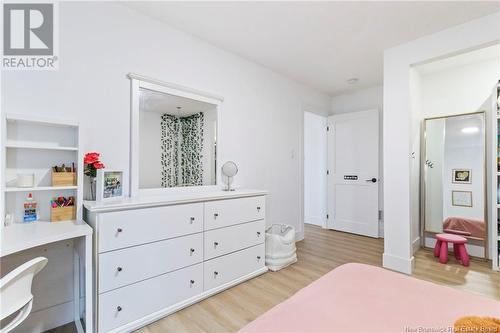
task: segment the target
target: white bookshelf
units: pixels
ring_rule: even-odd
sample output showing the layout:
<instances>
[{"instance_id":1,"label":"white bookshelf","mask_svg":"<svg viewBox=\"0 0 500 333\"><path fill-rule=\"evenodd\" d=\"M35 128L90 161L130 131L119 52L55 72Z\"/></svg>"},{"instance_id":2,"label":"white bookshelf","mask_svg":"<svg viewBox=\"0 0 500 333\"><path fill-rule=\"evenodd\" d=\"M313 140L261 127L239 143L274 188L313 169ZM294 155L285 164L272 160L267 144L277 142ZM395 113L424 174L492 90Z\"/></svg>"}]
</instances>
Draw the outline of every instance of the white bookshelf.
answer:
<instances>
[{"instance_id":1,"label":"white bookshelf","mask_svg":"<svg viewBox=\"0 0 500 333\"><path fill-rule=\"evenodd\" d=\"M79 147L68 147L54 146L46 144L40 144L29 142L23 143L25 142L7 142L6 144L6 148L17 149L29 149L50 150L77 151Z\"/></svg>"},{"instance_id":2,"label":"white bookshelf","mask_svg":"<svg viewBox=\"0 0 500 333\"><path fill-rule=\"evenodd\" d=\"M50 200L55 197L64 196L74 196L76 200L76 220L82 220L83 178L83 165L80 147L80 133L78 123L64 120L32 117L8 114L2 118L2 129L1 146L2 162L1 167L2 173L1 180L1 207L0 211L3 222L6 214L14 214L16 223L22 223L23 215L23 204L28 193L32 193L38 204L39 223L50 221ZM77 186L52 186L51 173L53 166L64 164L69 167L74 163L77 174ZM33 187L18 187L16 181L19 173L35 174L35 183Z\"/></svg>"},{"instance_id":3,"label":"white bookshelf","mask_svg":"<svg viewBox=\"0 0 500 333\"><path fill-rule=\"evenodd\" d=\"M30 192L45 191L49 191L70 190L77 190L79 186L40 186L36 187L7 187L5 188L5 192Z\"/></svg>"},{"instance_id":4,"label":"white bookshelf","mask_svg":"<svg viewBox=\"0 0 500 333\"><path fill-rule=\"evenodd\" d=\"M66 323L74 320L78 332L83 332L81 321L81 305L85 305L84 316L86 324L91 326L93 313L92 308L92 294L83 290L92 290L92 258L89 254L92 250L92 229L82 220L83 178L83 160L80 147L81 141L78 123L59 119L50 119L37 116L2 114L0 121L0 213L2 223L0 225L0 258L12 267L20 265L27 257L41 251L29 252L36 247L43 246L44 254L53 265L49 274L40 274L38 287L34 285L33 294L46 296L27 319L25 324L30 328L43 326L44 330L55 328L61 324L61 317ZM50 222L51 198L75 196L76 219L58 222ZM76 186L52 186L52 166L73 166L73 162L76 170ZM38 222L23 222L23 205L28 193L32 193L38 205ZM34 174L34 186L26 188L17 186L17 174ZM14 214L15 222L8 226L4 225L6 213ZM56 275L59 288L51 282Z\"/></svg>"},{"instance_id":5,"label":"white bookshelf","mask_svg":"<svg viewBox=\"0 0 500 333\"><path fill-rule=\"evenodd\" d=\"M491 129L492 135L491 156L491 179L493 180L491 186L491 199L490 220L492 225L490 239L492 251L492 265L494 270L500 271L500 236L499 229L500 203L499 201L500 197L499 193L500 179L500 170L498 162L498 158L500 157L500 144L498 139L500 131L500 109L497 105L497 99L500 94L500 80L494 90L493 96L492 115L492 124Z\"/></svg>"}]
</instances>

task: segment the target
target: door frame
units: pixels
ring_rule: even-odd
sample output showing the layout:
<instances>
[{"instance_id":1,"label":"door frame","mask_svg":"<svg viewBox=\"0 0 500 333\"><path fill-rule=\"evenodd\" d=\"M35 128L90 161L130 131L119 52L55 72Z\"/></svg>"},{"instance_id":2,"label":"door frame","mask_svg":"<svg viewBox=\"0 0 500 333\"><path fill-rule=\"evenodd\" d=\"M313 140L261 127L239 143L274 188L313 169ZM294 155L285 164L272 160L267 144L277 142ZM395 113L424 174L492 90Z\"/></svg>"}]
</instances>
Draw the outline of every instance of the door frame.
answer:
<instances>
[{"instance_id":1,"label":"door frame","mask_svg":"<svg viewBox=\"0 0 500 333\"><path fill-rule=\"evenodd\" d=\"M328 207L327 200L328 184L327 171L328 167L326 158L326 162L324 166L324 178L325 186L324 190L322 194L324 202L324 210L322 213L325 215L321 217L321 222L320 226L324 229L327 229L327 221ZM302 130L304 133L305 125L305 118L307 113L321 117L325 119L324 129L325 137L325 150L324 152L326 156L328 154L327 141L327 137L328 117L331 115L326 115L315 112L312 112L308 110L303 110L303 123ZM302 200L304 207L304 224L306 223L305 220L306 216L305 215L305 181L306 177L305 172L305 136L303 132L302 140L303 154L302 163L303 169L302 173L303 191L303 196Z\"/></svg>"},{"instance_id":2,"label":"door frame","mask_svg":"<svg viewBox=\"0 0 500 333\"><path fill-rule=\"evenodd\" d=\"M315 106L308 104L303 104L301 110L301 124L299 132L299 138L300 142L299 147L299 156L300 160L299 165L299 178L300 200L299 207L300 215L300 224L301 230L296 230L296 241L299 241L305 238L304 232L305 216L305 208L304 201L305 197L304 193L305 189L304 182L305 177L304 158L304 123L305 112L313 113L322 116L327 117L331 115L329 110L325 108ZM322 228L327 228L327 220ZM327 190L325 194L325 198L327 201ZM328 204L327 206L327 212L328 210Z\"/></svg>"}]
</instances>

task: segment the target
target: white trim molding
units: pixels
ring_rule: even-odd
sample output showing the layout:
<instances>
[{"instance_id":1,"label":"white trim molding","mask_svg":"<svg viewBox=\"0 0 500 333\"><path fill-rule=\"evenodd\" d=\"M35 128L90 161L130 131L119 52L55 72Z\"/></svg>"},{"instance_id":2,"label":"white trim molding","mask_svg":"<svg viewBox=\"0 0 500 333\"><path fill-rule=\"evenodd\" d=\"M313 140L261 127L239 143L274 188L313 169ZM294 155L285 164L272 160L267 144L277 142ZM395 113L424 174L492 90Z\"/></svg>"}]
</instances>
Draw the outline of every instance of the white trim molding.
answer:
<instances>
[{"instance_id":1,"label":"white trim molding","mask_svg":"<svg viewBox=\"0 0 500 333\"><path fill-rule=\"evenodd\" d=\"M207 99L205 102L212 104L220 104L225 100L222 96L215 94L196 89L173 83L159 80L145 76L134 73L128 73L128 79L140 81L141 87L145 87L150 84L151 85L156 86L154 90L162 89L160 91L173 94L173 95L200 100L200 97ZM195 99L187 95L196 95Z\"/></svg>"},{"instance_id":2,"label":"white trim molding","mask_svg":"<svg viewBox=\"0 0 500 333\"><path fill-rule=\"evenodd\" d=\"M295 241L298 242L304 240L305 236L304 235L304 231L296 231L295 234Z\"/></svg>"},{"instance_id":3,"label":"white trim molding","mask_svg":"<svg viewBox=\"0 0 500 333\"><path fill-rule=\"evenodd\" d=\"M421 240L420 236L414 239L412 243L412 254L414 254L420 249L421 245Z\"/></svg>"},{"instance_id":4,"label":"white trim molding","mask_svg":"<svg viewBox=\"0 0 500 333\"><path fill-rule=\"evenodd\" d=\"M383 267L392 270L404 273L410 275L411 275L414 267L414 258L413 256L409 259L399 257L385 253L383 255Z\"/></svg>"}]
</instances>

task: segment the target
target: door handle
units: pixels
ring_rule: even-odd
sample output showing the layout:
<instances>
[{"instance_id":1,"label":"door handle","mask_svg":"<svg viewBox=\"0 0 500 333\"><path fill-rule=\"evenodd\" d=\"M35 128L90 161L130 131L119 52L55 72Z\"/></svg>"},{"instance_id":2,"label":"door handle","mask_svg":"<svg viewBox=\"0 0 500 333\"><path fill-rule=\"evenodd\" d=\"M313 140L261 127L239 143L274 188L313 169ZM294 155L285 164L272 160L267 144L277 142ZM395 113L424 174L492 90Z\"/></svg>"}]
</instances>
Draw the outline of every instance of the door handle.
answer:
<instances>
[{"instance_id":1,"label":"door handle","mask_svg":"<svg viewBox=\"0 0 500 333\"><path fill-rule=\"evenodd\" d=\"M377 178L370 178L372 179L367 179L364 181L369 182L376 183L377 182Z\"/></svg>"}]
</instances>

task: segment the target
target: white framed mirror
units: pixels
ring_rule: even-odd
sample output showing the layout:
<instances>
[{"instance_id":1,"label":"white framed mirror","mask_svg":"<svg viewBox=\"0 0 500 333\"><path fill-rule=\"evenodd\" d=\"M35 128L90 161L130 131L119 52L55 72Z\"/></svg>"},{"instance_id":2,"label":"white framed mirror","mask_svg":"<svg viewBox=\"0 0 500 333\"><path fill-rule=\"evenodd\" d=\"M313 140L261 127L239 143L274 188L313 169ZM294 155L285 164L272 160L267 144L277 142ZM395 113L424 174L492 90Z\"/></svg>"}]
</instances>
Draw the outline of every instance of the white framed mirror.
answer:
<instances>
[{"instance_id":1,"label":"white framed mirror","mask_svg":"<svg viewBox=\"0 0 500 333\"><path fill-rule=\"evenodd\" d=\"M131 196L170 193L181 189L186 190L196 189L217 188L219 176L217 158L218 154L219 130L220 123L219 106L224 98L212 94L181 86L133 74L128 74L131 81L131 143L130 188Z\"/></svg>"}]
</instances>

